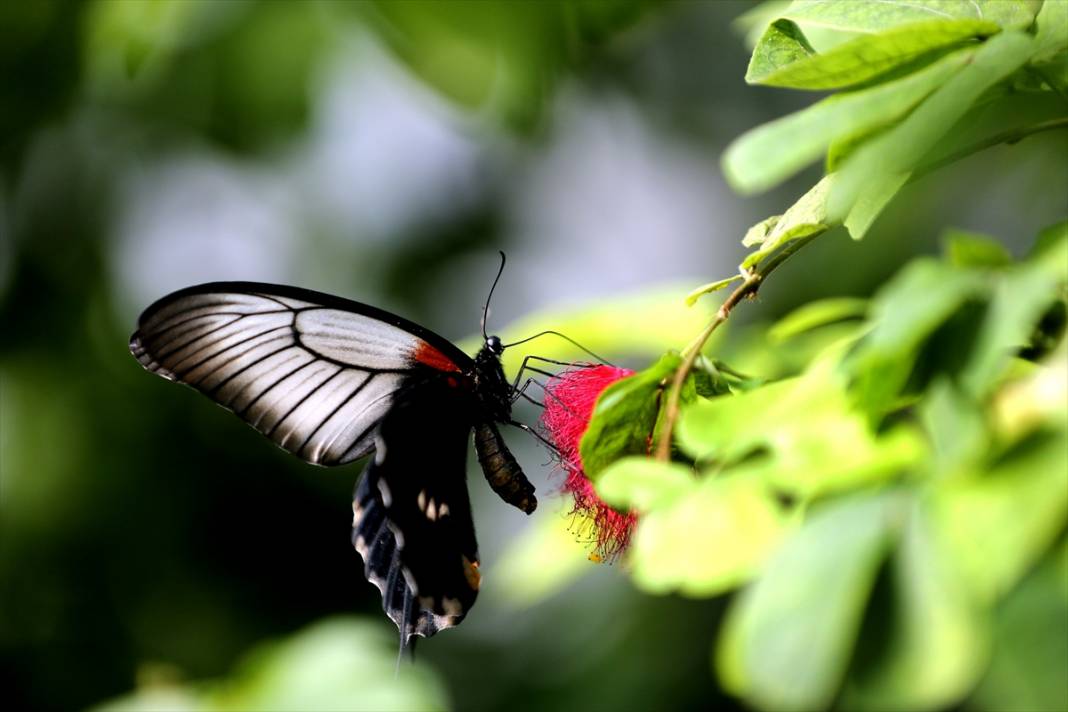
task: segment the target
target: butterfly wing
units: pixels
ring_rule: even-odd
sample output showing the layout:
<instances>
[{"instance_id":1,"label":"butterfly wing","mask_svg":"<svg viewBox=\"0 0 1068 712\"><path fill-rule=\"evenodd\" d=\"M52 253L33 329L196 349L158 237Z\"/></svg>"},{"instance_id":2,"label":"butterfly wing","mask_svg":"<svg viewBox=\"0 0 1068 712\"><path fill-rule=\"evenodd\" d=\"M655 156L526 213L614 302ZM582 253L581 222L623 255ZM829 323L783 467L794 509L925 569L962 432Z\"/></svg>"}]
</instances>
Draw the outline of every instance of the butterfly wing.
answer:
<instances>
[{"instance_id":1,"label":"butterfly wing","mask_svg":"<svg viewBox=\"0 0 1068 712\"><path fill-rule=\"evenodd\" d=\"M459 624L476 599L480 581L478 553L466 484L466 452L474 420L472 400L456 393L457 386L429 372L425 379L415 379L399 393L393 407L383 420L376 436L376 452L357 488L353 504L353 544L364 560L366 578L381 590L384 610L400 629L403 643L415 635L429 637L439 630Z\"/></svg>"},{"instance_id":2,"label":"butterfly wing","mask_svg":"<svg viewBox=\"0 0 1068 712\"><path fill-rule=\"evenodd\" d=\"M409 321L370 306L309 290L260 283L228 282L196 286L168 295L145 310L130 343L131 351L147 370L195 388L235 413L286 450L315 465L339 465L358 459L374 449L374 428L391 407L396 393L417 373L460 373L471 370L471 359L445 339Z\"/></svg>"}]
</instances>

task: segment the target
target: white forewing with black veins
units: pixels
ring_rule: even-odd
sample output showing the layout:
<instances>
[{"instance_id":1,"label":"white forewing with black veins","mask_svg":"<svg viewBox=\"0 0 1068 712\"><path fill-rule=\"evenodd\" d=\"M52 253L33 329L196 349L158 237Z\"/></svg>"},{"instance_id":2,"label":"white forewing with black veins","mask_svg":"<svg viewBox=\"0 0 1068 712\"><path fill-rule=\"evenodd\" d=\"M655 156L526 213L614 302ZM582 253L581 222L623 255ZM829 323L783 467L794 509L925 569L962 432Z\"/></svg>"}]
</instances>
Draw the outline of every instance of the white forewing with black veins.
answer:
<instances>
[{"instance_id":1,"label":"white forewing with black veins","mask_svg":"<svg viewBox=\"0 0 1068 712\"><path fill-rule=\"evenodd\" d=\"M500 342L492 336L474 360L440 336L409 321L370 306L313 291L268 284L233 282L199 285L166 296L145 310L130 343L131 352L147 370L197 389L236 414L285 449L308 462L328 466L345 464L377 450L359 483L353 503L353 544L364 559L366 578L381 590L384 610L398 626L406 643L413 635L427 636L460 622L474 603L480 583L479 562L465 479L467 445L473 428L478 428L479 460L493 488L507 501L529 513L536 505L532 488L492 424L511 421L511 389L500 368Z\"/></svg>"}]
</instances>

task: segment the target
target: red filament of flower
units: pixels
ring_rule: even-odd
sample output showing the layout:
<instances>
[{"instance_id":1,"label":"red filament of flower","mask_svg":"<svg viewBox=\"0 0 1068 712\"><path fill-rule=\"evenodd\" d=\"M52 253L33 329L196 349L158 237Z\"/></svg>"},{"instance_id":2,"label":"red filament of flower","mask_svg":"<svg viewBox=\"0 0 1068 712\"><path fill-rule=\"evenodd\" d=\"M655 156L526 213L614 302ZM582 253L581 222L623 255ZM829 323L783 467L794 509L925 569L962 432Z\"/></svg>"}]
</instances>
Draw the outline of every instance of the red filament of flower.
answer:
<instances>
[{"instance_id":1,"label":"red filament of flower","mask_svg":"<svg viewBox=\"0 0 1068 712\"><path fill-rule=\"evenodd\" d=\"M546 389L545 408L540 422L559 451L560 464L566 475L561 490L573 496L573 513L584 516L591 522L595 534L596 552L601 560L610 560L627 548L637 519L636 512L621 513L601 500L584 470L578 445L588 427L597 398L611 384L635 372L627 369L604 365L570 369L550 378Z\"/></svg>"}]
</instances>

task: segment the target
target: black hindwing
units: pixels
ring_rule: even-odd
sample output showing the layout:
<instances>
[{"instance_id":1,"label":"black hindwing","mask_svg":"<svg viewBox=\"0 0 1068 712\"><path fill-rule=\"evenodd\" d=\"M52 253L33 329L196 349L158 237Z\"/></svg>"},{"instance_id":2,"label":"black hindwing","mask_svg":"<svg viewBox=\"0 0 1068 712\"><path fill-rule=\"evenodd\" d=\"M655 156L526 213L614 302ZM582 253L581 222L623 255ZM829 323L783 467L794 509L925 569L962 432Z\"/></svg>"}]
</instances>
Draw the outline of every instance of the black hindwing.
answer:
<instances>
[{"instance_id":1,"label":"black hindwing","mask_svg":"<svg viewBox=\"0 0 1068 712\"><path fill-rule=\"evenodd\" d=\"M427 636L460 622L476 600L480 581L478 552L466 483L466 454L475 416L475 402L457 384L434 373L415 376L399 390L392 408L380 424L375 440L376 451L356 490L353 505L353 544L364 559L366 577L382 591L384 610L398 626L405 643L414 635Z\"/></svg>"}]
</instances>

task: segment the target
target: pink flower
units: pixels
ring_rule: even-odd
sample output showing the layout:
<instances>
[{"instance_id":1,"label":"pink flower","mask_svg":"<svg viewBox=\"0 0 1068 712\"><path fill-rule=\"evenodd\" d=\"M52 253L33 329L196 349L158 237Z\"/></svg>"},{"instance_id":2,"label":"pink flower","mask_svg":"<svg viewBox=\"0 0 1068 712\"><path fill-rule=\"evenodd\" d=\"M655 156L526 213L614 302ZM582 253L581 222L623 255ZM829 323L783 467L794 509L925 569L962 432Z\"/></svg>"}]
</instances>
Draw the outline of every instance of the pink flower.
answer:
<instances>
[{"instance_id":1,"label":"pink flower","mask_svg":"<svg viewBox=\"0 0 1068 712\"><path fill-rule=\"evenodd\" d=\"M592 525L595 547L589 558L597 561L612 560L625 550L629 543L637 518L636 512L621 513L602 501L584 470L579 448L580 441L588 427L598 396L611 384L636 372L628 369L604 365L570 369L550 378L546 388L545 408L540 423L559 452L560 465L566 476L561 489L573 497L572 513L581 516Z\"/></svg>"}]
</instances>

